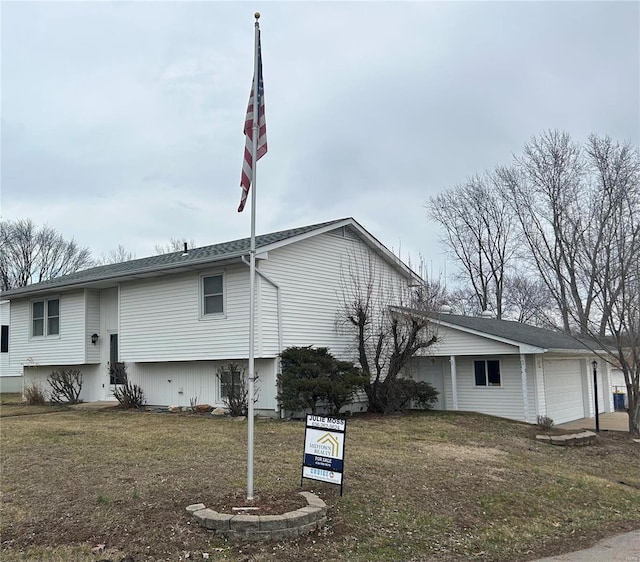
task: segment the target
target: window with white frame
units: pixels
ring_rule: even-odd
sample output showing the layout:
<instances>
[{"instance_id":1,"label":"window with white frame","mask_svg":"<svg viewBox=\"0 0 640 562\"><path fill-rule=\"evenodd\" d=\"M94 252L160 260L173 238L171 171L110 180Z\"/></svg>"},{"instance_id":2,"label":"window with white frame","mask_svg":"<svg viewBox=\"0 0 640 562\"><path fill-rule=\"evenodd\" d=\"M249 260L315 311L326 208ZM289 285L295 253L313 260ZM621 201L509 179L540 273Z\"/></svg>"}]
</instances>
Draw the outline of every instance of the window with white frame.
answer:
<instances>
[{"instance_id":1,"label":"window with white frame","mask_svg":"<svg viewBox=\"0 0 640 562\"><path fill-rule=\"evenodd\" d=\"M202 313L204 316L211 315L220 315L224 313L224 292L223 294L224 283L223 274L217 274L215 275L209 275L201 277L202 283Z\"/></svg>"},{"instance_id":2,"label":"window with white frame","mask_svg":"<svg viewBox=\"0 0 640 562\"><path fill-rule=\"evenodd\" d=\"M60 332L60 315L59 298L34 301L31 303L32 319L32 328L31 333L32 337L58 336Z\"/></svg>"},{"instance_id":3,"label":"window with white frame","mask_svg":"<svg viewBox=\"0 0 640 562\"><path fill-rule=\"evenodd\" d=\"M499 360L476 360L474 362L475 386L501 386L501 381L500 364Z\"/></svg>"}]
</instances>

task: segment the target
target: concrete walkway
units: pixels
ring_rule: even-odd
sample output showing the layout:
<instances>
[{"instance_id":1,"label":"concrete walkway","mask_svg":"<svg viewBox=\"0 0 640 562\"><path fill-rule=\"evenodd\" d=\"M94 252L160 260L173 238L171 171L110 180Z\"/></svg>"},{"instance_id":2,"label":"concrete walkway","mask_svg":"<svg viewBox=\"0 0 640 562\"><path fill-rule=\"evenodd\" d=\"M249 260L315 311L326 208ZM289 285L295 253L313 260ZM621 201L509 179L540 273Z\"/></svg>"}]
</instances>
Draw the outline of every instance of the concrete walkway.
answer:
<instances>
[{"instance_id":1,"label":"concrete walkway","mask_svg":"<svg viewBox=\"0 0 640 562\"><path fill-rule=\"evenodd\" d=\"M640 562L640 530L635 531L612 537L600 541L591 548L541 559L532 562Z\"/></svg>"},{"instance_id":2,"label":"concrete walkway","mask_svg":"<svg viewBox=\"0 0 640 562\"><path fill-rule=\"evenodd\" d=\"M624 431L628 432L629 428L628 416L628 412L614 412L612 413L604 413L599 415L599 424L601 430L618 431ZM558 428L565 429L588 429L593 431L595 427L595 418L591 417L592 418L585 418L571 422L557 425Z\"/></svg>"},{"instance_id":3,"label":"concrete walkway","mask_svg":"<svg viewBox=\"0 0 640 562\"><path fill-rule=\"evenodd\" d=\"M115 400L111 401L87 402L84 402L73 405L70 406L70 409L81 410L99 410L112 408L119 405L119 402Z\"/></svg>"}]
</instances>

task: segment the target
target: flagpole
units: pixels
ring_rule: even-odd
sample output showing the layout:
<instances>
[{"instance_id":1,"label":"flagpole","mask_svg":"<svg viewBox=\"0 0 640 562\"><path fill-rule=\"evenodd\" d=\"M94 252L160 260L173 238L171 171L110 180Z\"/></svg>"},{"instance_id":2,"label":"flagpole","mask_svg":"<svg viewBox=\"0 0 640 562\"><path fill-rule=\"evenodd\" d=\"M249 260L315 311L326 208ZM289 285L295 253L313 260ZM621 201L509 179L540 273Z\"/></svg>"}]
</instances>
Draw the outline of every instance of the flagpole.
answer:
<instances>
[{"instance_id":1,"label":"flagpole","mask_svg":"<svg viewBox=\"0 0 640 562\"><path fill-rule=\"evenodd\" d=\"M259 97L258 93L259 83L259 21L260 15L257 11L254 15L255 19L254 56L254 82L252 138L252 153L251 202L251 229L250 252L250 275L249 340L248 385L248 441L247 464L247 500L252 501L254 496L253 483L254 435L254 404L253 400L255 379L255 349L254 345L255 325L255 255L256 251L255 232L257 151L259 131Z\"/></svg>"}]
</instances>

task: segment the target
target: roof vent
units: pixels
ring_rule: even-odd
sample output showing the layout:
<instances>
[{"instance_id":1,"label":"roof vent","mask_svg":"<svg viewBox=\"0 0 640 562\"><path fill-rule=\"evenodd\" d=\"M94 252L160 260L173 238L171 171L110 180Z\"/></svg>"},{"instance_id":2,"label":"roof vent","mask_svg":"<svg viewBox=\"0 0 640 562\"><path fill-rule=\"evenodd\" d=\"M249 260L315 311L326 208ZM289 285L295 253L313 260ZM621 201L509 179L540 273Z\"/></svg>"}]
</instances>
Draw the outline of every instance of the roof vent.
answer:
<instances>
[{"instance_id":1,"label":"roof vent","mask_svg":"<svg viewBox=\"0 0 640 562\"><path fill-rule=\"evenodd\" d=\"M440 310L442 314L450 314L451 312L451 306L450 306L447 304L443 304Z\"/></svg>"},{"instance_id":2,"label":"roof vent","mask_svg":"<svg viewBox=\"0 0 640 562\"><path fill-rule=\"evenodd\" d=\"M493 314L488 310L483 310L481 314L481 317L484 318L493 318Z\"/></svg>"},{"instance_id":3,"label":"roof vent","mask_svg":"<svg viewBox=\"0 0 640 562\"><path fill-rule=\"evenodd\" d=\"M182 256L187 256L188 254L188 246L186 240L184 243L184 247L183 251Z\"/></svg>"}]
</instances>

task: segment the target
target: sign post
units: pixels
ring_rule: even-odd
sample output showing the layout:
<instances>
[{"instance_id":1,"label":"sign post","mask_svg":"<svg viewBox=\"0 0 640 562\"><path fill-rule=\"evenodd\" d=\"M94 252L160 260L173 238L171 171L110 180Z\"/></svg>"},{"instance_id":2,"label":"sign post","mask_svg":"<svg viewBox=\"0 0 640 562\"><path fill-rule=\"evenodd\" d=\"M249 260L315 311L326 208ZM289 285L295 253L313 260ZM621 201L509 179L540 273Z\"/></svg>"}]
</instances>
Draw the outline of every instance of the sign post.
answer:
<instances>
[{"instance_id":1,"label":"sign post","mask_svg":"<svg viewBox=\"0 0 640 562\"><path fill-rule=\"evenodd\" d=\"M326 482L340 486L340 496L343 492L343 481L346 423L345 419L311 415L307 415L306 420L304 448L301 481L305 478Z\"/></svg>"}]
</instances>

